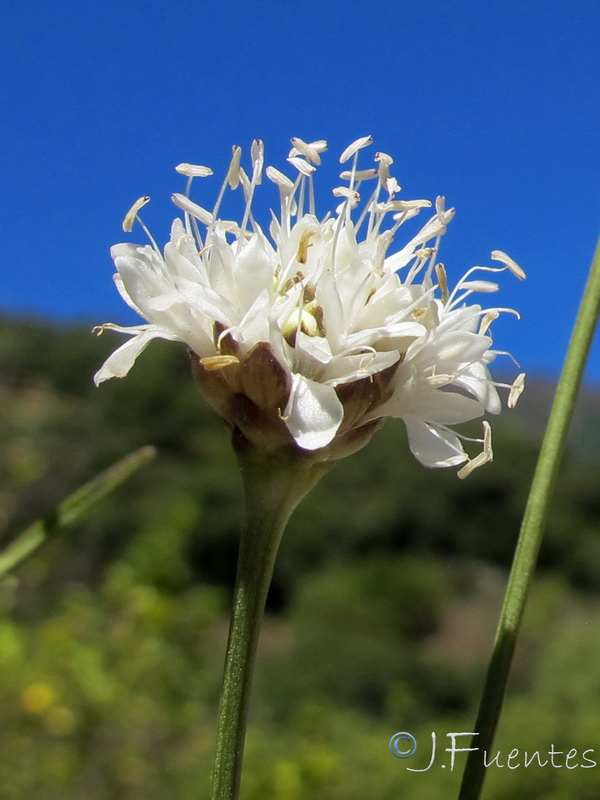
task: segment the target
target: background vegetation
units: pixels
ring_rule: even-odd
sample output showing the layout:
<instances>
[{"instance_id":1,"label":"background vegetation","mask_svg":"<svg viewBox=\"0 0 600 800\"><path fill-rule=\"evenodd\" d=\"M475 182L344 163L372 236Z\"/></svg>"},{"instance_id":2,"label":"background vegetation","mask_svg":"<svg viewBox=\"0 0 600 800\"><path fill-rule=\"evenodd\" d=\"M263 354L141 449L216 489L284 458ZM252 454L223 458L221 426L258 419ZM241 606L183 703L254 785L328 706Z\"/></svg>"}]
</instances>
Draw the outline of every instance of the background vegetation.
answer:
<instances>
[{"instance_id":1,"label":"background vegetation","mask_svg":"<svg viewBox=\"0 0 600 800\"><path fill-rule=\"evenodd\" d=\"M87 332L5 320L0 326L0 546L95 473L139 445L156 444L160 456L117 493L88 523L49 543L0 586L0 797L7 800L131 800L194 799L207 796L230 593L235 569L241 491L225 428L205 407L190 378L185 349L155 342L127 380L94 388L90 378L114 343L109 334L97 340ZM548 386L532 384L517 411L494 426L496 461L461 483L451 471L426 471L410 458L401 424L391 421L364 451L338 464L299 509L286 533L269 599L253 702L243 798L249 800L384 800L406 796L415 800L455 796L463 760L450 771L445 733L470 730L550 394ZM598 767L490 767L486 798L596 799L600 794L600 666L599 405L597 395L586 395L555 501L497 744L504 765L509 751L579 751L570 764L583 764L582 752L593 748ZM391 757L387 742L395 731L411 731L419 741L418 753L406 762ZM438 733L438 762L424 773L406 771L427 766L433 730Z\"/></svg>"}]
</instances>

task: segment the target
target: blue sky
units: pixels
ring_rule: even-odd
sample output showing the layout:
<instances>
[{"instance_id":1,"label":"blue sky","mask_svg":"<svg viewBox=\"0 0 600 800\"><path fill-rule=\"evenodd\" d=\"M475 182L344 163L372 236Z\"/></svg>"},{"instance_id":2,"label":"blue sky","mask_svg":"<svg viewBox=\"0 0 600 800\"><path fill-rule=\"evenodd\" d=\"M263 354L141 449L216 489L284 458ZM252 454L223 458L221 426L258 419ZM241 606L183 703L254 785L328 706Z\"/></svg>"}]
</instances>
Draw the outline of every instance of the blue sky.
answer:
<instances>
[{"instance_id":1,"label":"blue sky","mask_svg":"<svg viewBox=\"0 0 600 800\"><path fill-rule=\"evenodd\" d=\"M248 145L255 136L266 140L267 161L282 168L291 136L330 140L320 207L324 213L339 152L354 138L372 133L376 148L392 154L405 198L445 196L457 212L442 245L441 257L455 280L471 265L488 263L492 248L508 251L529 273L525 284L501 275L502 291L492 302L521 309L522 322L509 318L495 325L496 347L511 351L527 372L554 376L560 366L599 230L599 75L600 7L596 0L545 1L403 0L363 3L334 0L297 4L268 0L217 2L152 1L39 3L26 0L5 16L0 34L0 50L6 63L0 94L4 116L2 128L4 264L0 272L0 312L71 321L132 323L132 317L114 291L108 246L127 237L119 229L123 214L138 196L148 194L154 199L143 216L159 241L164 242L173 213L168 197L184 185L172 167L182 161L211 165L217 173L226 168L232 144ZM588 378L600 383L600 347L595 345ZM220 178L194 198L210 206Z\"/></svg>"}]
</instances>

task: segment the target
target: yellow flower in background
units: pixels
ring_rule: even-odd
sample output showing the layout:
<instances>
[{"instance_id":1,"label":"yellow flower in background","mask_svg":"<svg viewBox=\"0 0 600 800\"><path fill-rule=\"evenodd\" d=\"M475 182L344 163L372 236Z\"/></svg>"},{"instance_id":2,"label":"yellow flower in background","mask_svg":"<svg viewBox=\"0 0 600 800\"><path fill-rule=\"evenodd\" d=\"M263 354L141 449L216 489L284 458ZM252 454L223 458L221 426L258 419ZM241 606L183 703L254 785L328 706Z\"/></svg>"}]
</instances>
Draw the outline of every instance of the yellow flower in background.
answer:
<instances>
[{"instance_id":1,"label":"yellow flower in background","mask_svg":"<svg viewBox=\"0 0 600 800\"><path fill-rule=\"evenodd\" d=\"M51 687L42 682L29 685L21 692L21 706L26 713L33 715L39 715L44 713L56 700L56 696Z\"/></svg>"}]
</instances>

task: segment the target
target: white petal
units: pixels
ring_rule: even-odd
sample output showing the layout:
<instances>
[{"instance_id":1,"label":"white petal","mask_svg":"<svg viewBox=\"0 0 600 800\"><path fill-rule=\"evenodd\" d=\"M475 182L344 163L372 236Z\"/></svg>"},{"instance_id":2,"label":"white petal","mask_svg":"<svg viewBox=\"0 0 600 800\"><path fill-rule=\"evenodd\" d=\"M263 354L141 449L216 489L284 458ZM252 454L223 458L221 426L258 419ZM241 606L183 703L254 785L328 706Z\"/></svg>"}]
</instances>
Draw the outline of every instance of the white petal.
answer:
<instances>
[{"instance_id":1,"label":"white petal","mask_svg":"<svg viewBox=\"0 0 600 800\"><path fill-rule=\"evenodd\" d=\"M327 446L334 438L343 418L343 407L335 391L332 387L308 379L301 375L295 374L293 378L292 388L284 416L287 427L299 447L308 450L314 450Z\"/></svg>"},{"instance_id":2,"label":"white petal","mask_svg":"<svg viewBox=\"0 0 600 800\"><path fill-rule=\"evenodd\" d=\"M451 331L439 337L439 341L431 343L432 354L435 352L437 362L441 363L445 361L449 361L457 363L462 363L478 361L489 348L490 341L488 337L478 335L467 331L463 332L459 331Z\"/></svg>"},{"instance_id":3,"label":"white petal","mask_svg":"<svg viewBox=\"0 0 600 800\"><path fill-rule=\"evenodd\" d=\"M486 366L478 362L474 362L465 373L456 378L454 378L452 382L454 386L465 389L482 404L486 411L493 414L498 414L501 410L501 402L497 391L493 383L489 372Z\"/></svg>"},{"instance_id":4,"label":"white petal","mask_svg":"<svg viewBox=\"0 0 600 800\"><path fill-rule=\"evenodd\" d=\"M453 434L436 428L412 417L404 417L407 430L410 449L414 456L425 466L434 468L454 466L464 463L467 459L459 438Z\"/></svg>"},{"instance_id":5,"label":"white petal","mask_svg":"<svg viewBox=\"0 0 600 800\"><path fill-rule=\"evenodd\" d=\"M329 342L326 338L319 336L309 336L304 334L301 330L297 332L295 340L295 347L296 351L300 351L307 354L322 364L326 364L330 362L333 356Z\"/></svg>"},{"instance_id":6,"label":"white petal","mask_svg":"<svg viewBox=\"0 0 600 800\"><path fill-rule=\"evenodd\" d=\"M126 294L130 297L136 307L140 309L144 317L157 324L159 320L152 318L153 304L160 300L171 296L173 288L162 274L158 274L152 269L143 253L138 253L134 256L123 255L115 257L115 264L121 277Z\"/></svg>"},{"instance_id":7,"label":"white petal","mask_svg":"<svg viewBox=\"0 0 600 800\"><path fill-rule=\"evenodd\" d=\"M483 415L485 409L481 403L471 398L466 397L455 392L443 391L438 389L427 392L421 392L415 404L419 415L423 420L444 425L453 425L469 421Z\"/></svg>"},{"instance_id":8,"label":"white petal","mask_svg":"<svg viewBox=\"0 0 600 800\"><path fill-rule=\"evenodd\" d=\"M136 335L111 354L94 377L94 381L97 386L108 379L125 377L135 362L138 356L154 338L161 338L176 341L177 337L171 335L167 332L158 328L150 330L146 330Z\"/></svg>"},{"instance_id":9,"label":"white petal","mask_svg":"<svg viewBox=\"0 0 600 800\"><path fill-rule=\"evenodd\" d=\"M322 380L335 386L361 379L381 371L400 360L398 351L390 351L388 352L370 352L336 357L328 364L323 372Z\"/></svg>"}]
</instances>

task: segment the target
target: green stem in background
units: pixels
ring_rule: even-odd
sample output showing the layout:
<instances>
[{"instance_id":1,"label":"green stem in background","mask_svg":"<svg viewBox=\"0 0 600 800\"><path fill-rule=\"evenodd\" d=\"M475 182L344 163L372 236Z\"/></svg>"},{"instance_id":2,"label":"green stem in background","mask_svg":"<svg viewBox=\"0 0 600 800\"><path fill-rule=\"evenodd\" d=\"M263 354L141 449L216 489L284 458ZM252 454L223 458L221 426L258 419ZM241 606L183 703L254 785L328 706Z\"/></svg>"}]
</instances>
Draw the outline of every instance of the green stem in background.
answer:
<instances>
[{"instance_id":1,"label":"green stem in background","mask_svg":"<svg viewBox=\"0 0 600 800\"><path fill-rule=\"evenodd\" d=\"M211 800L236 800L239 795L241 772L251 686L260 627L278 549L284 528L297 505L328 468L329 464L317 464L262 455L250 449L237 447L237 452L245 488L245 517L241 534L239 556L219 713L216 756L212 779Z\"/></svg>"},{"instance_id":2,"label":"green stem in background","mask_svg":"<svg viewBox=\"0 0 600 800\"><path fill-rule=\"evenodd\" d=\"M155 448L148 446L131 453L78 489L58 506L52 513L30 525L0 553L0 577L16 567L49 538L63 532L86 518L102 500L157 454Z\"/></svg>"},{"instance_id":3,"label":"green stem in background","mask_svg":"<svg viewBox=\"0 0 600 800\"><path fill-rule=\"evenodd\" d=\"M528 589L532 578L559 465L600 309L600 246L599 242L593 261L562 371L533 479L501 613L494 646L475 727L478 735L473 738L472 747L479 749L469 752L458 800L478 800L486 776L482 751L489 751L492 745L503 702L507 680L525 605Z\"/></svg>"}]
</instances>

